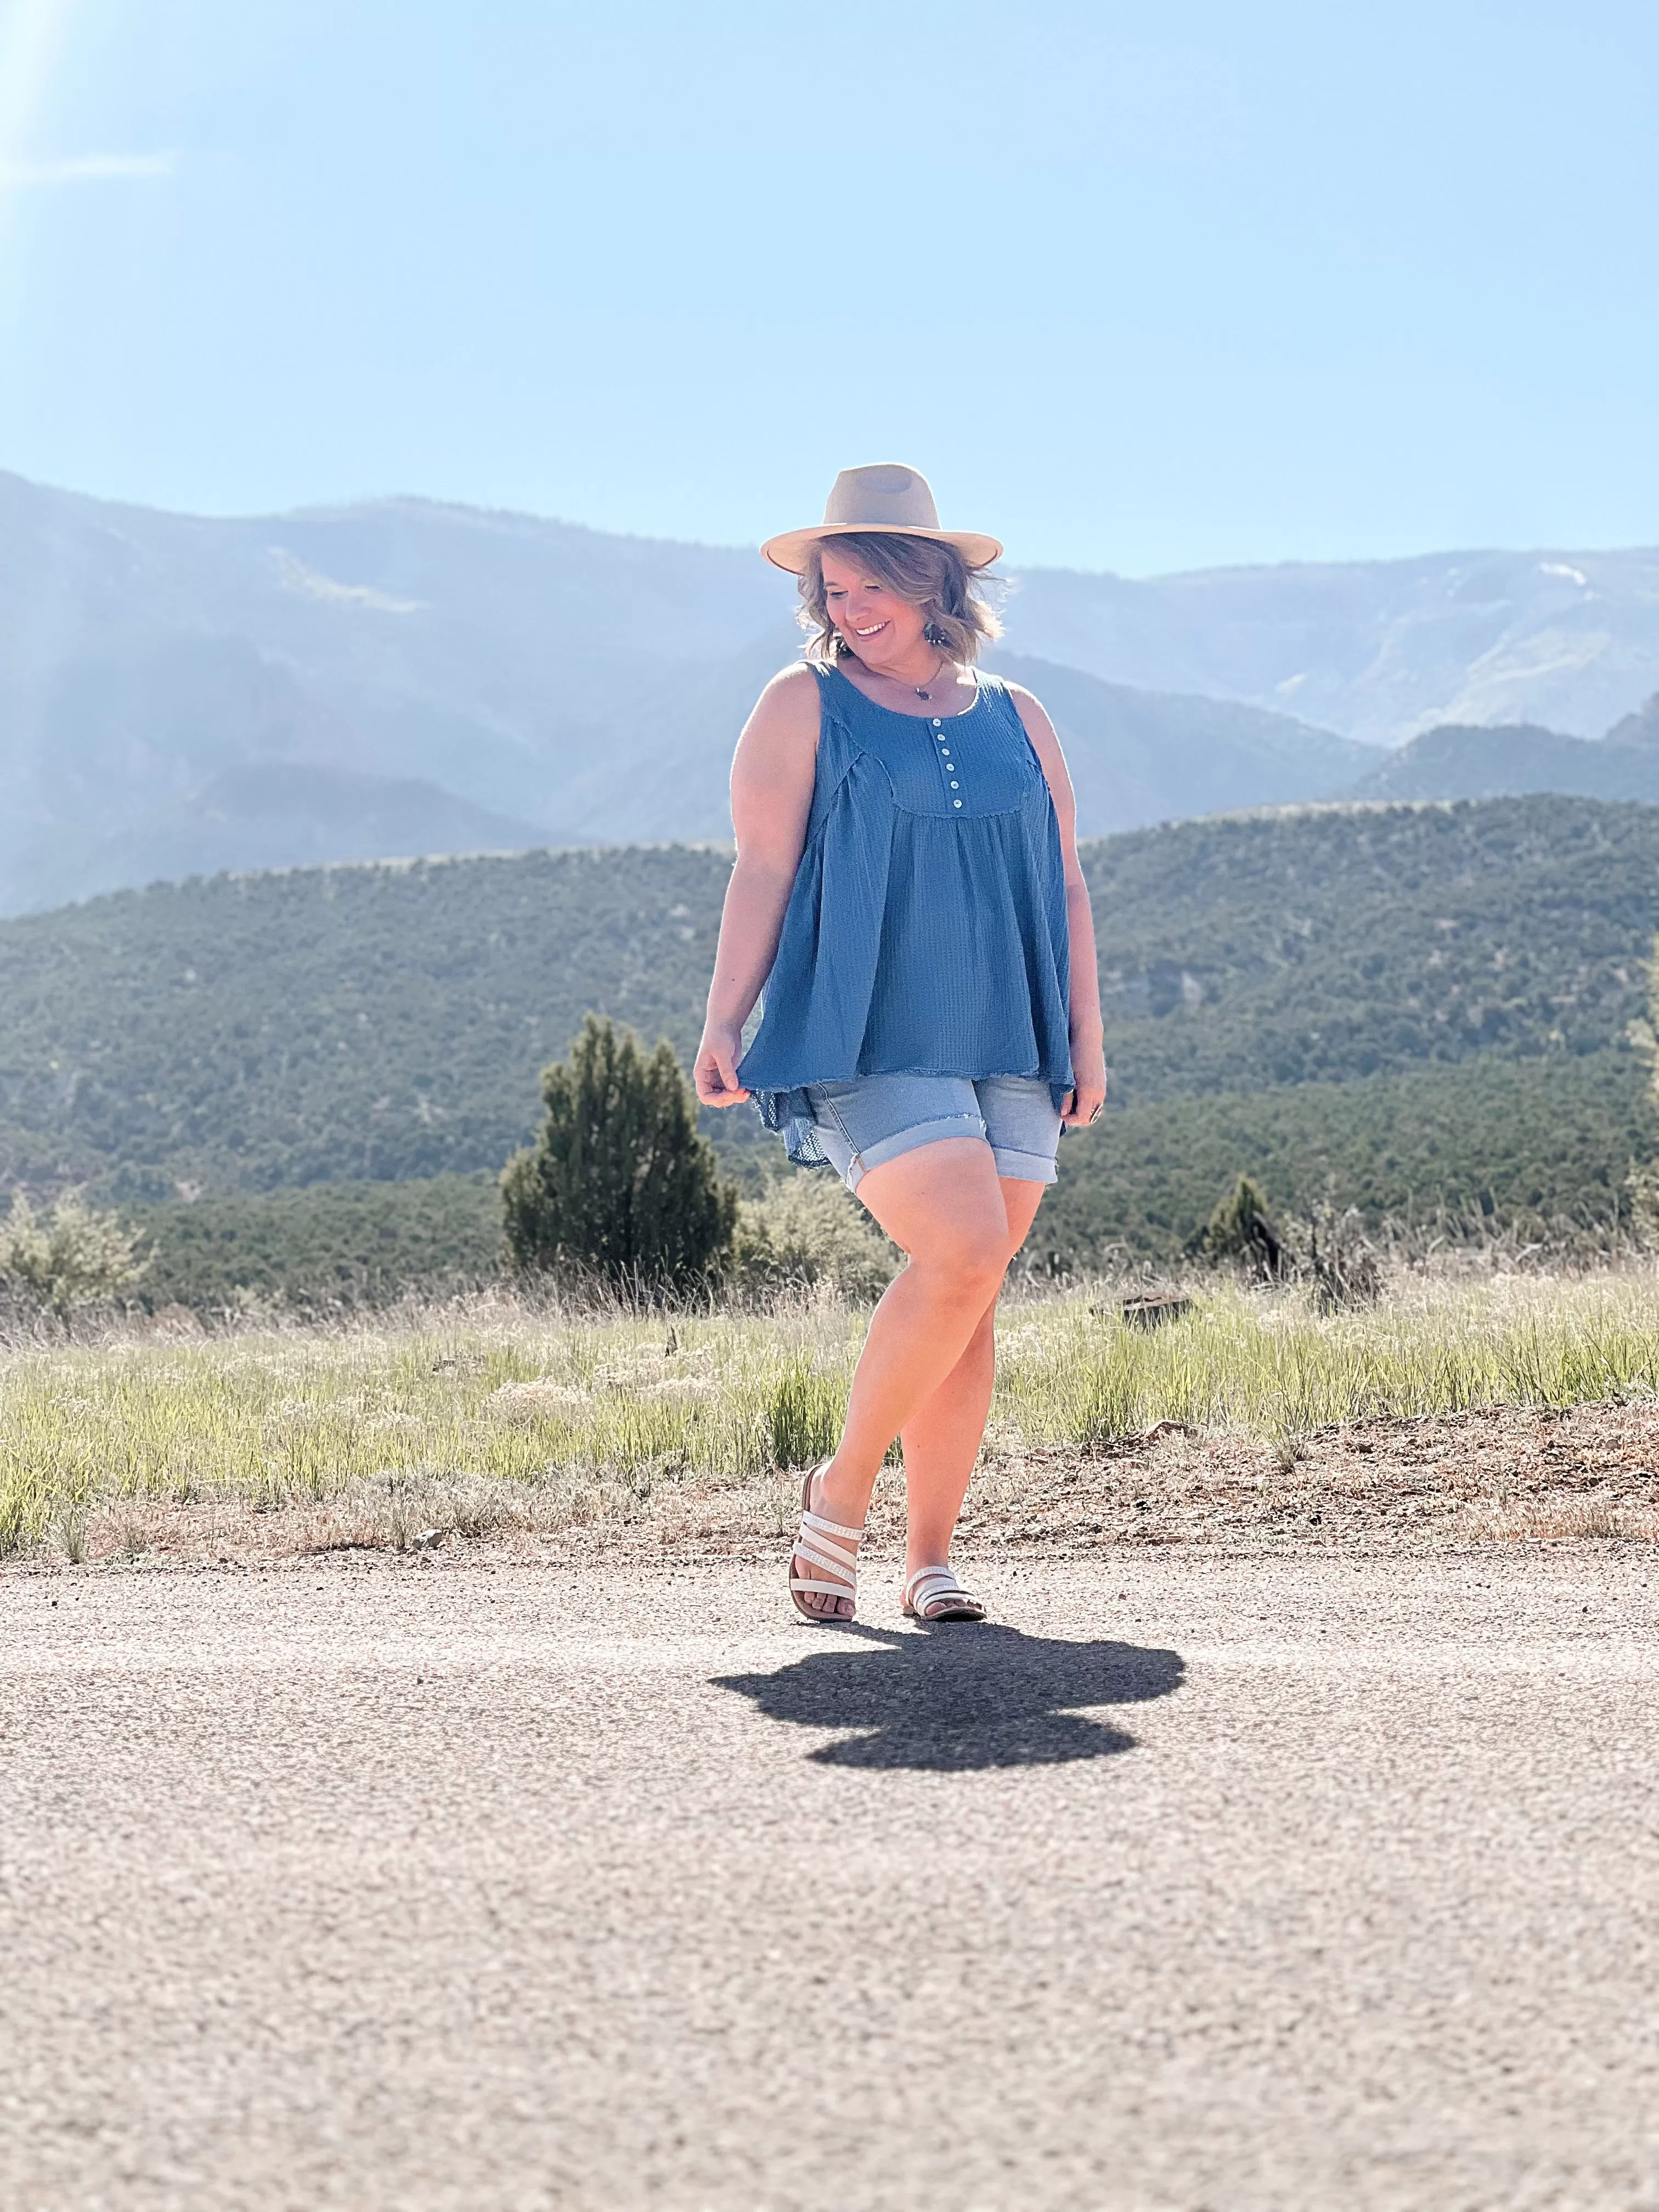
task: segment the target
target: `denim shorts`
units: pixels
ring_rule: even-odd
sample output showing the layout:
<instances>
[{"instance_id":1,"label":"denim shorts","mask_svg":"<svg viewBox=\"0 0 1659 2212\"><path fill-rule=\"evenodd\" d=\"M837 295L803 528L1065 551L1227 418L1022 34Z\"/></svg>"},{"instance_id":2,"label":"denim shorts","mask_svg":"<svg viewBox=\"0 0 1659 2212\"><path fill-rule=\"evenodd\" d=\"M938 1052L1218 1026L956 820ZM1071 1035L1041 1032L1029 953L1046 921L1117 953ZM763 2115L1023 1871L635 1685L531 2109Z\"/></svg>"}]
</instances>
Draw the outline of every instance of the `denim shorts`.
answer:
<instances>
[{"instance_id":1,"label":"denim shorts","mask_svg":"<svg viewBox=\"0 0 1659 2212\"><path fill-rule=\"evenodd\" d=\"M999 1176L1048 1184L1054 1182L1060 1122L1048 1081L1036 1078L1000 1076L975 1080L948 1076L873 1074L806 1087L817 1148L854 1191L865 1173L914 1149L949 1138L981 1137L991 1144Z\"/></svg>"}]
</instances>

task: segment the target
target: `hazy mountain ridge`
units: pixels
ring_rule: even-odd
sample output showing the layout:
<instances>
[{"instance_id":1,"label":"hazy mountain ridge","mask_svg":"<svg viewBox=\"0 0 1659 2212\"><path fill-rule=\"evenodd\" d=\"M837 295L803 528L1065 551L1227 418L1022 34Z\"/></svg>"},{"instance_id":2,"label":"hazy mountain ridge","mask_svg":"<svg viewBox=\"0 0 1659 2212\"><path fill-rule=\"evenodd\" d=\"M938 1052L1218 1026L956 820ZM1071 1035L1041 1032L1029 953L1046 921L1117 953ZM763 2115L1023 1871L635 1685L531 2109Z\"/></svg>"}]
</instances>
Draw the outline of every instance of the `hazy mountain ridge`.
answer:
<instances>
[{"instance_id":1,"label":"hazy mountain ridge","mask_svg":"<svg viewBox=\"0 0 1659 2212\"><path fill-rule=\"evenodd\" d=\"M1194 815L1340 795L1380 759L1379 750L1279 715L1232 702L1156 693L1109 684L1074 669L998 649L988 656L990 668L1032 690L1049 713L1061 739L1077 797L1080 836L1115 835Z\"/></svg>"},{"instance_id":2,"label":"hazy mountain ridge","mask_svg":"<svg viewBox=\"0 0 1659 2212\"><path fill-rule=\"evenodd\" d=\"M304 762L251 762L233 765L112 836L94 838L55 828L15 862L12 880L16 903L26 911L139 884L236 871L264 871L420 854L520 852L544 843L539 827L477 806L425 781L368 775Z\"/></svg>"},{"instance_id":3,"label":"hazy mountain ridge","mask_svg":"<svg viewBox=\"0 0 1659 2212\"><path fill-rule=\"evenodd\" d=\"M622 538L535 518L398 499L270 518L202 520L108 503L0 476L0 911L53 903L106 884L359 854L394 836L433 852L525 844L726 836L726 772L736 732L765 678L799 653L791 585L750 551ZM1147 581L1039 570L1011 580L1007 651L992 663L1029 682L1054 712L1073 759L1084 834L1109 834L1164 818L1394 786L1354 735L1407 736L1441 698L1476 722L1517 699L1533 720L1597 730L1659 689L1659 556L1480 556L1328 568L1240 570ZM261 815L243 770L316 769L267 786L283 798ZM1564 787L1626 792L1630 783L1582 777Z\"/></svg>"},{"instance_id":4,"label":"hazy mountain ridge","mask_svg":"<svg viewBox=\"0 0 1659 2212\"><path fill-rule=\"evenodd\" d=\"M1037 569L1018 577L1006 616L1018 647L1122 684L1243 700L1371 743L1400 744L1434 725L1534 722L1591 738L1659 690L1659 550L1592 553L1476 551L1369 562L1217 570L1143 580Z\"/></svg>"},{"instance_id":5,"label":"hazy mountain ridge","mask_svg":"<svg viewBox=\"0 0 1659 2212\"><path fill-rule=\"evenodd\" d=\"M324 859L380 856L499 848L510 831L520 847L729 836L727 775L735 736L765 681L800 651L791 583L748 552L613 538L570 526L405 501L271 519L217 523L112 506L0 479L0 907L43 907L115 884ZM1155 699L1046 667L1023 672L1052 693L1076 759L1085 835L1107 833L1174 814L1334 791L1364 757L1322 732L1224 702ZM246 770L289 770L268 819L249 811Z\"/></svg>"}]
</instances>

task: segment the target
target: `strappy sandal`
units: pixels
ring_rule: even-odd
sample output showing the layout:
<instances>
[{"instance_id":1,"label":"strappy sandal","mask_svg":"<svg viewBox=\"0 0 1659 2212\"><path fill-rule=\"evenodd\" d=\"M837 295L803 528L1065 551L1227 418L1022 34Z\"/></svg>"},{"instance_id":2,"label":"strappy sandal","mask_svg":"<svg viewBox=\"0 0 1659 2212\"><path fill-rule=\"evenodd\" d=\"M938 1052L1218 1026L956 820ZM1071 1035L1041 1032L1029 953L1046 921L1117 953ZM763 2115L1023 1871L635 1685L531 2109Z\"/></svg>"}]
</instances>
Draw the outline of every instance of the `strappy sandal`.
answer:
<instances>
[{"instance_id":1,"label":"strappy sandal","mask_svg":"<svg viewBox=\"0 0 1659 2212\"><path fill-rule=\"evenodd\" d=\"M793 1604L802 1618L816 1626L848 1626L854 1615L815 1611L802 1601L803 1594L821 1595L856 1601L856 1567L858 1550L864 1532L836 1523L810 1510L812 1483L830 1463L826 1462L808 1471L803 1480L801 1520L789 1560L788 1587ZM793 1571L797 1556L807 1561L810 1566L840 1577L836 1582L798 1577Z\"/></svg>"},{"instance_id":2,"label":"strappy sandal","mask_svg":"<svg viewBox=\"0 0 1659 2212\"><path fill-rule=\"evenodd\" d=\"M978 1622L986 1620L986 1607L962 1584L948 1565L921 1568L910 1576L903 1586L902 1605L904 1614L926 1625L945 1622Z\"/></svg>"}]
</instances>

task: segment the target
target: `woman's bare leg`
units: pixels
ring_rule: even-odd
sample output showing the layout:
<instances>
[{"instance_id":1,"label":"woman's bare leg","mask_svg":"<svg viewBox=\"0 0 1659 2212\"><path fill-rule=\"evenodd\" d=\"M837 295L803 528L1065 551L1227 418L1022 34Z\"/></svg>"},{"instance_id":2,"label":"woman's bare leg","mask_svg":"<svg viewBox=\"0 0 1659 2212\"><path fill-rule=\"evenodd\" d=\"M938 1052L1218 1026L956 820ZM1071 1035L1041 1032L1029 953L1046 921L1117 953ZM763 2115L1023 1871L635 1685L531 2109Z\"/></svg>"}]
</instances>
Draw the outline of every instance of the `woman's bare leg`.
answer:
<instances>
[{"instance_id":1,"label":"woman's bare leg","mask_svg":"<svg viewBox=\"0 0 1659 2212\"><path fill-rule=\"evenodd\" d=\"M994 1295L953 1370L902 1427L908 1522L906 1580L921 1568L945 1565L961 1506L977 1460L991 1401L994 1376L994 1325L997 1297ZM1008 1228L1006 1266L1025 1243L1046 1187L1030 1181L1000 1179Z\"/></svg>"},{"instance_id":2,"label":"woman's bare leg","mask_svg":"<svg viewBox=\"0 0 1659 2212\"><path fill-rule=\"evenodd\" d=\"M1015 1242L1007 1198L989 1146L979 1137L933 1142L872 1170L860 1182L859 1197L911 1262L878 1304L856 1370L841 1445L812 1491L813 1510L845 1526L860 1526L887 1447L951 1377L990 1314ZM806 1598L809 1607L830 1617L851 1612L848 1601L828 1595ZM947 1490L963 1452L959 1437L933 1483ZM967 1468L978 1449L976 1431ZM1040 1197L1041 1186L1019 1186ZM978 1418L982 1431L986 1395Z\"/></svg>"}]
</instances>

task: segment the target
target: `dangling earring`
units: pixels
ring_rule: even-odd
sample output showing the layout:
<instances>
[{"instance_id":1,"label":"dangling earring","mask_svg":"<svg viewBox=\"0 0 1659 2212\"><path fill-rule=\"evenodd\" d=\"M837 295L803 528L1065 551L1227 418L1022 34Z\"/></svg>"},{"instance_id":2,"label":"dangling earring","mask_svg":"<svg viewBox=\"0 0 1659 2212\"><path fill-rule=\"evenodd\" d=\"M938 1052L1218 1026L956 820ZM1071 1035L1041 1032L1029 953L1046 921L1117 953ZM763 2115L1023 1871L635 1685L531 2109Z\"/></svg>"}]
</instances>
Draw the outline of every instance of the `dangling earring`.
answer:
<instances>
[{"instance_id":1,"label":"dangling earring","mask_svg":"<svg viewBox=\"0 0 1659 2212\"><path fill-rule=\"evenodd\" d=\"M936 647L944 645L945 636L937 623L929 622L924 627L924 638L928 644Z\"/></svg>"}]
</instances>

